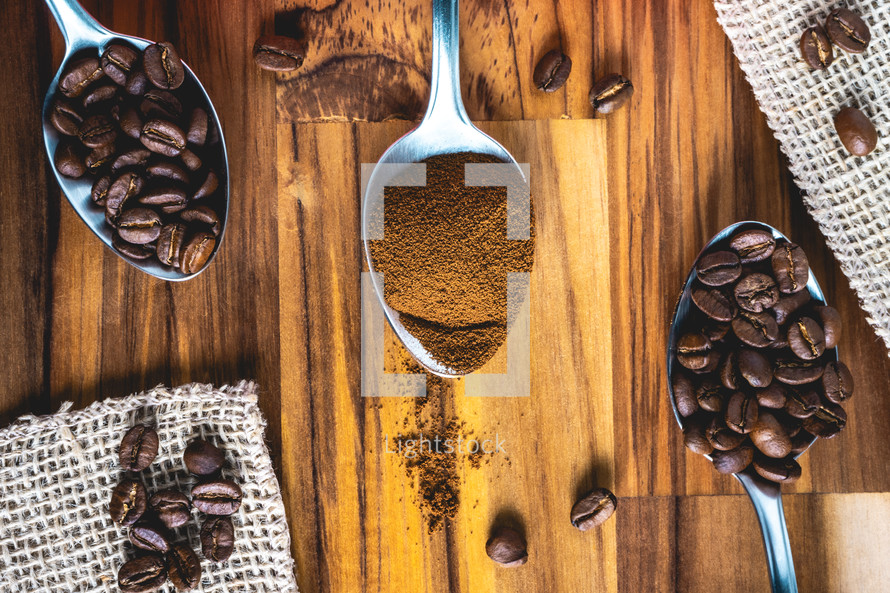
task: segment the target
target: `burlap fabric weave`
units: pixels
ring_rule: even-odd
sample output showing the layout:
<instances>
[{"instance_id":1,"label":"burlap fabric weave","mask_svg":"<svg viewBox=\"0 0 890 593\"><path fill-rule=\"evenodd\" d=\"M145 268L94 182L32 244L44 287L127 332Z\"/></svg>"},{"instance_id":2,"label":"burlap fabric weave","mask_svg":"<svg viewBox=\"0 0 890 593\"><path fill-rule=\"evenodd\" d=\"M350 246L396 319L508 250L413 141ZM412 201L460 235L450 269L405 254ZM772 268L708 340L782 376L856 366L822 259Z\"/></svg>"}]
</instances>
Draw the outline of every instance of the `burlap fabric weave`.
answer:
<instances>
[{"instance_id":1,"label":"burlap fabric weave","mask_svg":"<svg viewBox=\"0 0 890 593\"><path fill-rule=\"evenodd\" d=\"M890 0L866 0L855 2L827 2L823 0L715 0L719 21L728 36L760 106L790 162L790 169L804 194L804 200L858 296L872 326L890 348L890 124ZM826 71L813 71L803 63L798 45L802 33L808 26L823 23L830 10L843 5L860 14L871 28L872 40L864 54L851 54L835 48L835 62ZM834 129L833 116L845 106L858 107L874 122L880 138L878 148L865 158L853 157L843 148Z\"/></svg>"},{"instance_id":2,"label":"burlap fabric weave","mask_svg":"<svg viewBox=\"0 0 890 593\"><path fill-rule=\"evenodd\" d=\"M123 562L135 555L125 530L111 522L107 508L111 490L124 474L117 460L118 445L124 432L138 422L152 424L160 435L160 449L156 461L140 475L150 491L171 486L188 491L195 481L185 469L181 456L190 439L203 436L226 450L225 476L236 480L243 488L243 503L233 518L236 541L235 551L227 562L215 564L202 558L202 585L196 590L219 593L248 592L297 592L289 533L279 487L264 440L265 422L257 405L256 385L248 383L216 389L208 385L191 384L175 389L158 388L145 393L94 403L84 410L70 411L67 403L57 414L41 417L25 416L0 432L0 592L40 592L118 592L116 573ZM176 532L181 540L187 539L200 556L198 512L194 512L195 520ZM168 583L160 590L173 593L175 589Z\"/></svg>"}]
</instances>

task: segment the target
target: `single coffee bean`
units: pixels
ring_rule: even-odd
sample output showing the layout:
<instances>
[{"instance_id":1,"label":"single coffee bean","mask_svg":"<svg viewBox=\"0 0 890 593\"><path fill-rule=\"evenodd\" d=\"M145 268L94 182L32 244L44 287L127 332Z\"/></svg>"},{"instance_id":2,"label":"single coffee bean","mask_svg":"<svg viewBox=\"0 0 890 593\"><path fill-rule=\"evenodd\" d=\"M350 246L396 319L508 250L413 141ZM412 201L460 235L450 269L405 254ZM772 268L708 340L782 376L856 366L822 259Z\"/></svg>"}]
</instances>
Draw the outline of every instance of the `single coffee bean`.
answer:
<instances>
[{"instance_id":1,"label":"single coffee bean","mask_svg":"<svg viewBox=\"0 0 890 593\"><path fill-rule=\"evenodd\" d=\"M153 552L163 554L168 551L170 543L170 535L168 531L162 527L149 522L141 521L130 528L128 534L129 539L135 547Z\"/></svg>"},{"instance_id":2,"label":"single coffee bean","mask_svg":"<svg viewBox=\"0 0 890 593\"><path fill-rule=\"evenodd\" d=\"M143 100L140 105L140 113L147 119L163 119L176 121L182 116L183 110L182 104L174 94L168 91L156 89L150 89L144 93Z\"/></svg>"},{"instance_id":3,"label":"single coffee bean","mask_svg":"<svg viewBox=\"0 0 890 593\"><path fill-rule=\"evenodd\" d=\"M150 87L150 83L147 76L142 68L136 68L130 72L126 80L125 89L131 96L142 96Z\"/></svg>"},{"instance_id":4,"label":"single coffee bean","mask_svg":"<svg viewBox=\"0 0 890 593\"><path fill-rule=\"evenodd\" d=\"M128 46L117 43L111 43L103 53L100 60L102 68L105 74L118 85L122 86L126 85L127 79L133 69L138 63L140 55L136 50Z\"/></svg>"},{"instance_id":5,"label":"single coffee bean","mask_svg":"<svg viewBox=\"0 0 890 593\"><path fill-rule=\"evenodd\" d=\"M162 159L153 163L146 167L146 173L152 178L161 182L174 182L188 185L190 179L188 174L181 166L174 162L164 159Z\"/></svg>"},{"instance_id":6,"label":"single coffee bean","mask_svg":"<svg viewBox=\"0 0 890 593\"><path fill-rule=\"evenodd\" d=\"M131 168L136 169L143 169L148 162L152 154L151 152L143 148L139 148L130 150L119 155L114 161L111 166L112 173L118 173L125 169Z\"/></svg>"},{"instance_id":7,"label":"single coffee bean","mask_svg":"<svg viewBox=\"0 0 890 593\"><path fill-rule=\"evenodd\" d=\"M187 468L192 474L200 476L205 476L213 474L217 472L222 468L225 458L223 451L203 439L194 439L189 444L184 453L184 462Z\"/></svg>"},{"instance_id":8,"label":"single coffee bean","mask_svg":"<svg viewBox=\"0 0 890 593\"><path fill-rule=\"evenodd\" d=\"M742 388L744 379L741 374L738 367L738 360L737 351L731 349L723 358L719 366L719 374L721 382L726 388L734 391Z\"/></svg>"},{"instance_id":9,"label":"single coffee bean","mask_svg":"<svg viewBox=\"0 0 890 593\"><path fill-rule=\"evenodd\" d=\"M178 156L183 150L186 142L184 133L177 125L171 122L158 119L153 119L147 121L144 125L140 136L140 140L145 147L154 152L170 157Z\"/></svg>"},{"instance_id":10,"label":"single coffee bean","mask_svg":"<svg viewBox=\"0 0 890 593\"><path fill-rule=\"evenodd\" d=\"M144 184L143 179L136 173L131 171L120 174L112 183L108 191L106 198L106 221L112 226L116 227L123 209L127 205L141 192Z\"/></svg>"},{"instance_id":11,"label":"single coffee bean","mask_svg":"<svg viewBox=\"0 0 890 593\"><path fill-rule=\"evenodd\" d=\"M501 565L507 567L519 566L525 564L528 560L528 554L525 540L522 535L513 529L508 527L498 527L493 532L486 544L486 553L492 560Z\"/></svg>"},{"instance_id":12,"label":"single coffee bean","mask_svg":"<svg viewBox=\"0 0 890 593\"><path fill-rule=\"evenodd\" d=\"M596 115L608 115L619 109L630 100L634 92L634 88L631 82L620 74L611 74L596 82L591 89L589 95L589 102L593 107Z\"/></svg>"},{"instance_id":13,"label":"single coffee bean","mask_svg":"<svg viewBox=\"0 0 890 593\"><path fill-rule=\"evenodd\" d=\"M117 135L117 131L113 122L105 115L98 114L89 117L85 119L78 132L78 136L83 144L90 148L94 148L108 144L114 141Z\"/></svg>"},{"instance_id":14,"label":"single coffee bean","mask_svg":"<svg viewBox=\"0 0 890 593\"><path fill-rule=\"evenodd\" d=\"M801 477L802 470L798 462L792 457L788 457L781 459L777 459L761 455L756 455L753 461L753 466L756 472L764 479L779 483L790 483L795 481Z\"/></svg>"},{"instance_id":15,"label":"single coffee bean","mask_svg":"<svg viewBox=\"0 0 890 593\"><path fill-rule=\"evenodd\" d=\"M124 469L137 472L145 469L153 462L157 455L159 446L159 438L157 432L149 426L138 424L130 429L122 439L119 449L119 462Z\"/></svg>"},{"instance_id":16,"label":"single coffee bean","mask_svg":"<svg viewBox=\"0 0 890 593\"><path fill-rule=\"evenodd\" d=\"M128 136L138 140L142 132L142 129L144 124L141 117L135 108L129 107L122 111L119 120L119 124L122 131Z\"/></svg>"},{"instance_id":17,"label":"single coffee bean","mask_svg":"<svg viewBox=\"0 0 890 593\"><path fill-rule=\"evenodd\" d=\"M708 319L702 327L702 333L713 342L719 341L725 338L730 328L729 324L724 322L720 322L710 319Z\"/></svg>"},{"instance_id":18,"label":"single coffee bean","mask_svg":"<svg viewBox=\"0 0 890 593\"><path fill-rule=\"evenodd\" d=\"M52 106L50 114L50 120L55 129L61 133L68 136L77 136L79 129L83 122L83 118L71 102L61 98L56 98Z\"/></svg>"},{"instance_id":19,"label":"single coffee bean","mask_svg":"<svg viewBox=\"0 0 890 593\"><path fill-rule=\"evenodd\" d=\"M809 267L807 258L804 252L798 245L791 243L784 243L777 246L772 256L771 261L776 282L781 292L787 294L794 293L805 289L809 276Z\"/></svg>"},{"instance_id":20,"label":"single coffee bean","mask_svg":"<svg viewBox=\"0 0 890 593\"><path fill-rule=\"evenodd\" d=\"M190 121L187 136L187 142L198 147L203 147L206 141L208 128L210 124L207 112L202 108L198 107L193 110L190 117Z\"/></svg>"},{"instance_id":21,"label":"single coffee bean","mask_svg":"<svg viewBox=\"0 0 890 593\"><path fill-rule=\"evenodd\" d=\"M167 570L170 581L180 591L193 589L200 584L202 571L199 558L189 545L185 543L179 543L173 545L170 549L168 555L168 565Z\"/></svg>"},{"instance_id":22,"label":"single coffee bean","mask_svg":"<svg viewBox=\"0 0 890 593\"><path fill-rule=\"evenodd\" d=\"M115 157L115 146L113 143L101 146L94 149L87 155L84 161L88 171L92 174L96 175L100 173L102 169L111 164Z\"/></svg>"},{"instance_id":23,"label":"single coffee bean","mask_svg":"<svg viewBox=\"0 0 890 593\"><path fill-rule=\"evenodd\" d=\"M837 346L840 338L842 327L842 322L838 311L832 307L828 306L818 306L813 309L818 316L822 326L824 334L825 348L832 349Z\"/></svg>"},{"instance_id":24,"label":"single coffee bean","mask_svg":"<svg viewBox=\"0 0 890 593\"><path fill-rule=\"evenodd\" d=\"M724 399L723 391L717 383L706 379L702 384L697 387L695 392L697 401L700 408L706 411L716 413L722 411L724 406Z\"/></svg>"},{"instance_id":25,"label":"single coffee bean","mask_svg":"<svg viewBox=\"0 0 890 593\"><path fill-rule=\"evenodd\" d=\"M54 165L57 171L62 175L71 178L79 178L83 176L87 170L84 159L80 154L76 146L71 141L60 141L54 154Z\"/></svg>"},{"instance_id":26,"label":"single coffee bean","mask_svg":"<svg viewBox=\"0 0 890 593\"><path fill-rule=\"evenodd\" d=\"M738 351L737 362L739 373L750 386L756 388L766 388L772 381L773 376L772 366L768 359L761 353L754 350L743 348ZM742 385L740 388L746 387L746 385Z\"/></svg>"},{"instance_id":27,"label":"single coffee bean","mask_svg":"<svg viewBox=\"0 0 890 593\"><path fill-rule=\"evenodd\" d=\"M266 35L257 39L253 48L253 56L256 63L262 69L281 72L292 71L301 67L306 53L306 43L289 37L276 35Z\"/></svg>"},{"instance_id":28,"label":"single coffee bean","mask_svg":"<svg viewBox=\"0 0 890 593\"><path fill-rule=\"evenodd\" d=\"M68 66L61 76L58 85L60 91L67 97L72 98L80 96L86 88L104 76L104 72L102 69L98 58L86 58L77 61Z\"/></svg>"},{"instance_id":29,"label":"single coffee bean","mask_svg":"<svg viewBox=\"0 0 890 593\"><path fill-rule=\"evenodd\" d=\"M786 434L792 439L801 429L801 419L796 418L788 414L783 410L778 410L773 412Z\"/></svg>"},{"instance_id":30,"label":"single coffee bean","mask_svg":"<svg viewBox=\"0 0 890 593\"><path fill-rule=\"evenodd\" d=\"M206 177L204 181L192 197L193 200L197 200L205 198L212 195L217 189L219 185L219 181L217 176L213 169L209 169Z\"/></svg>"},{"instance_id":31,"label":"single coffee bean","mask_svg":"<svg viewBox=\"0 0 890 593\"><path fill-rule=\"evenodd\" d=\"M140 203L146 205L160 207L164 213L172 213L184 210L188 201L185 191L181 189L173 187L159 187L142 193L139 198Z\"/></svg>"},{"instance_id":32,"label":"single coffee bean","mask_svg":"<svg viewBox=\"0 0 890 593\"><path fill-rule=\"evenodd\" d=\"M787 389L777 382L773 382L768 387L757 390L756 395L759 405L765 408L776 409L781 409L785 407L787 399Z\"/></svg>"},{"instance_id":33,"label":"single coffee bean","mask_svg":"<svg viewBox=\"0 0 890 593\"><path fill-rule=\"evenodd\" d=\"M162 556L154 554L149 554L132 559L122 565L118 572L118 587L122 593L147 593L158 589L167 581L167 571L166 564Z\"/></svg>"},{"instance_id":34,"label":"single coffee bean","mask_svg":"<svg viewBox=\"0 0 890 593\"><path fill-rule=\"evenodd\" d=\"M773 253L775 246L775 241L771 233L763 230L756 229L754 230L745 231L733 236L730 242L730 248L737 253L742 264L747 264L759 262L769 258Z\"/></svg>"},{"instance_id":35,"label":"single coffee bean","mask_svg":"<svg viewBox=\"0 0 890 593\"><path fill-rule=\"evenodd\" d=\"M151 44L144 50L143 59L143 69L150 82L160 89L172 90L177 88L183 83L185 76L185 69L173 45L167 42Z\"/></svg>"},{"instance_id":36,"label":"single coffee bean","mask_svg":"<svg viewBox=\"0 0 890 593\"><path fill-rule=\"evenodd\" d=\"M731 322L737 313L737 308L734 302L719 288L695 287L692 291L692 299L694 303L705 315L714 320L721 322Z\"/></svg>"},{"instance_id":37,"label":"single coffee bean","mask_svg":"<svg viewBox=\"0 0 890 593\"><path fill-rule=\"evenodd\" d=\"M813 415L803 420L803 428L810 433L820 438L829 439L834 437L846 426L847 418L845 410L839 405L829 402L821 402L816 411Z\"/></svg>"},{"instance_id":38,"label":"single coffee bean","mask_svg":"<svg viewBox=\"0 0 890 593\"><path fill-rule=\"evenodd\" d=\"M782 295L772 308L774 314L779 325L784 325L794 313L811 300L810 294L806 289L789 295Z\"/></svg>"},{"instance_id":39,"label":"single coffee bean","mask_svg":"<svg viewBox=\"0 0 890 593\"><path fill-rule=\"evenodd\" d=\"M192 502L197 509L207 514L225 516L231 515L237 511L240 506L242 498L241 488L234 481L221 479L197 484L192 489Z\"/></svg>"},{"instance_id":40,"label":"single coffee bean","mask_svg":"<svg viewBox=\"0 0 890 593\"><path fill-rule=\"evenodd\" d=\"M804 361L797 359L787 359L783 358L775 361L774 366L774 378L788 385L802 385L819 380L822 376L824 371L824 367L816 361Z\"/></svg>"},{"instance_id":41,"label":"single coffee bean","mask_svg":"<svg viewBox=\"0 0 890 593\"><path fill-rule=\"evenodd\" d=\"M822 356L825 350L824 334L822 329L816 321L808 317L802 317L791 323L788 332L788 338L789 346L796 356L804 360L814 360Z\"/></svg>"},{"instance_id":42,"label":"single coffee bean","mask_svg":"<svg viewBox=\"0 0 890 593\"><path fill-rule=\"evenodd\" d=\"M858 109L851 107L847 107L838 112L835 116L834 121L836 131L841 142L852 155L861 157L869 154L876 148L878 139L876 128L867 116Z\"/></svg>"},{"instance_id":43,"label":"single coffee bean","mask_svg":"<svg viewBox=\"0 0 890 593\"><path fill-rule=\"evenodd\" d=\"M706 430L710 423L711 419L710 415L703 413L699 413L686 419L683 429L684 442L685 446L694 452L699 454L706 455L711 454L714 450L713 446L708 439L706 435Z\"/></svg>"},{"instance_id":44,"label":"single coffee bean","mask_svg":"<svg viewBox=\"0 0 890 593\"><path fill-rule=\"evenodd\" d=\"M162 264L175 267L179 265L179 260L180 252L185 240L186 232L186 225L179 223L172 223L164 226L161 230L157 244L157 257Z\"/></svg>"},{"instance_id":45,"label":"single coffee bean","mask_svg":"<svg viewBox=\"0 0 890 593\"><path fill-rule=\"evenodd\" d=\"M807 65L816 70L824 70L831 64L834 58L833 48L830 40L823 27L819 26L815 26L806 29L801 37L799 45L802 56Z\"/></svg>"},{"instance_id":46,"label":"single coffee bean","mask_svg":"<svg viewBox=\"0 0 890 593\"><path fill-rule=\"evenodd\" d=\"M688 369L693 370L700 369L706 366L710 361L710 356L712 347L709 339L700 333L690 333L682 336L677 343L677 359L680 364Z\"/></svg>"},{"instance_id":47,"label":"single coffee bean","mask_svg":"<svg viewBox=\"0 0 890 593\"><path fill-rule=\"evenodd\" d=\"M571 519L572 525L581 531L586 531L601 525L614 513L617 507L617 499L613 493L605 488L597 488L585 495L575 503L571 511Z\"/></svg>"},{"instance_id":48,"label":"single coffee bean","mask_svg":"<svg viewBox=\"0 0 890 593\"><path fill-rule=\"evenodd\" d=\"M863 53L868 46L871 39L870 29L859 15L846 8L837 8L830 13L826 21L826 30L828 36L834 44L846 51L853 53Z\"/></svg>"},{"instance_id":49,"label":"single coffee bean","mask_svg":"<svg viewBox=\"0 0 890 593\"><path fill-rule=\"evenodd\" d=\"M136 260L143 260L148 259L154 255L155 251L148 245L136 245L125 241L115 232L112 237L112 246L123 255Z\"/></svg>"},{"instance_id":50,"label":"single coffee bean","mask_svg":"<svg viewBox=\"0 0 890 593\"><path fill-rule=\"evenodd\" d=\"M179 527L187 523L191 517L189 499L181 492L173 488L169 488L155 492L149 499L148 504L163 524L170 529Z\"/></svg>"},{"instance_id":51,"label":"single coffee bean","mask_svg":"<svg viewBox=\"0 0 890 593\"><path fill-rule=\"evenodd\" d=\"M717 370L721 359L720 353L713 349L708 356L706 365L699 369L692 370L692 372L698 375L707 375Z\"/></svg>"},{"instance_id":52,"label":"single coffee bean","mask_svg":"<svg viewBox=\"0 0 890 593\"><path fill-rule=\"evenodd\" d=\"M756 398L753 394L740 392L736 392L731 396L727 402L724 418L726 425L731 429L739 433L744 434L751 432L758 418L759 409Z\"/></svg>"},{"instance_id":53,"label":"single coffee bean","mask_svg":"<svg viewBox=\"0 0 890 593\"><path fill-rule=\"evenodd\" d=\"M672 389L675 403L680 416L685 418L690 416L699 410L699 405L697 400L695 387L691 379L685 374L681 372L675 372L672 379Z\"/></svg>"},{"instance_id":54,"label":"single coffee bean","mask_svg":"<svg viewBox=\"0 0 890 593\"><path fill-rule=\"evenodd\" d=\"M785 410L787 414L795 418L802 419L812 416L817 410L820 403L820 399L817 393L809 389L800 390L790 389L786 391L786 399Z\"/></svg>"},{"instance_id":55,"label":"single coffee bean","mask_svg":"<svg viewBox=\"0 0 890 593\"><path fill-rule=\"evenodd\" d=\"M744 277L735 285L734 294L736 301L741 308L750 312L759 313L771 307L778 301L779 291L773 278L765 274L753 273Z\"/></svg>"},{"instance_id":56,"label":"single coffee bean","mask_svg":"<svg viewBox=\"0 0 890 593\"><path fill-rule=\"evenodd\" d=\"M230 517L222 517L212 516L207 519L201 527L200 538L202 548L202 552L205 558L214 562L225 562L231 555L234 549L234 527Z\"/></svg>"},{"instance_id":57,"label":"single coffee bean","mask_svg":"<svg viewBox=\"0 0 890 593\"><path fill-rule=\"evenodd\" d=\"M210 230L217 237L221 229L220 222L214 210L206 206L195 206L184 211L180 214L180 218L185 222L200 223L206 225Z\"/></svg>"},{"instance_id":58,"label":"single coffee bean","mask_svg":"<svg viewBox=\"0 0 890 593\"><path fill-rule=\"evenodd\" d=\"M720 451L726 451L734 449L740 446L746 437L742 434L733 430L726 425L722 415L716 415L712 420L705 433L708 440L714 448Z\"/></svg>"},{"instance_id":59,"label":"single coffee bean","mask_svg":"<svg viewBox=\"0 0 890 593\"><path fill-rule=\"evenodd\" d=\"M714 451L712 454L712 462L716 470L722 474L732 474L741 472L750 465L754 457L754 449L749 443L744 443L733 449L726 451Z\"/></svg>"},{"instance_id":60,"label":"single coffee bean","mask_svg":"<svg viewBox=\"0 0 890 593\"><path fill-rule=\"evenodd\" d=\"M113 84L107 84L94 87L85 92L82 99L82 104L85 110L94 112L99 111L111 112L111 103L118 97L118 87Z\"/></svg>"},{"instance_id":61,"label":"single coffee bean","mask_svg":"<svg viewBox=\"0 0 890 593\"><path fill-rule=\"evenodd\" d=\"M181 152L180 158L187 168L191 171L198 171L202 166L202 161L195 153L188 149L186 149Z\"/></svg>"},{"instance_id":62,"label":"single coffee bean","mask_svg":"<svg viewBox=\"0 0 890 593\"><path fill-rule=\"evenodd\" d=\"M765 348L775 341L779 336L779 330L778 325L773 317L766 312L760 313L754 313L746 311L740 311L737 316L732 322L733 333L744 343L757 348Z\"/></svg>"},{"instance_id":63,"label":"single coffee bean","mask_svg":"<svg viewBox=\"0 0 890 593\"><path fill-rule=\"evenodd\" d=\"M99 177L94 183L91 189L91 200L98 206L104 207L105 205L108 191L112 182L112 178L109 174L104 176Z\"/></svg>"},{"instance_id":64,"label":"single coffee bean","mask_svg":"<svg viewBox=\"0 0 890 593\"><path fill-rule=\"evenodd\" d=\"M771 411L765 410L761 410L757 421L750 435L751 440L755 447L768 457L779 458L784 458L790 454L791 446L791 440L776 417Z\"/></svg>"},{"instance_id":65,"label":"single coffee bean","mask_svg":"<svg viewBox=\"0 0 890 593\"><path fill-rule=\"evenodd\" d=\"M733 282L739 278L742 270L739 258L735 253L728 251L717 251L703 256L696 264L696 269L698 280L704 284L710 286L721 286Z\"/></svg>"},{"instance_id":66,"label":"single coffee bean","mask_svg":"<svg viewBox=\"0 0 890 593\"><path fill-rule=\"evenodd\" d=\"M571 71L572 66L572 62L570 58L559 50L555 49L546 53L540 60L536 66L533 73L533 81L537 89L546 92L554 92L562 87L565 83Z\"/></svg>"},{"instance_id":67,"label":"single coffee bean","mask_svg":"<svg viewBox=\"0 0 890 593\"><path fill-rule=\"evenodd\" d=\"M186 274L191 274L196 273L201 270L209 259L216 244L215 239L212 234L204 232L198 232L189 239L182 248L180 255L179 267L182 272ZM211 513L214 514L224 514L222 513Z\"/></svg>"},{"instance_id":68,"label":"single coffee bean","mask_svg":"<svg viewBox=\"0 0 890 593\"><path fill-rule=\"evenodd\" d=\"M804 430L800 430L796 435L792 437L792 447L791 454L797 456L806 451L812 444L815 441L816 437L810 433Z\"/></svg>"},{"instance_id":69,"label":"single coffee bean","mask_svg":"<svg viewBox=\"0 0 890 593\"><path fill-rule=\"evenodd\" d=\"M130 243L142 245L155 241L158 237L163 224L160 216L154 211L150 209L137 207L123 212L119 218L117 230L121 238Z\"/></svg>"},{"instance_id":70,"label":"single coffee bean","mask_svg":"<svg viewBox=\"0 0 890 593\"><path fill-rule=\"evenodd\" d=\"M837 404L842 403L849 399L852 395L854 390L854 380L852 374L847 366L842 362L838 361L836 362L830 362L825 366L825 370L822 377L822 384L826 398L830 401Z\"/></svg>"},{"instance_id":71,"label":"single coffee bean","mask_svg":"<svg viewBox=\"0 0 890 593\"><path fill-rule=\"evenodd\" d=\"M126 526L136 523L142 516L146 509L147 497L145 488L141 482L127 478L122 481L113 489L109 505L109 510L112 520L119 525Z\"/></svg>"}]
</instances>

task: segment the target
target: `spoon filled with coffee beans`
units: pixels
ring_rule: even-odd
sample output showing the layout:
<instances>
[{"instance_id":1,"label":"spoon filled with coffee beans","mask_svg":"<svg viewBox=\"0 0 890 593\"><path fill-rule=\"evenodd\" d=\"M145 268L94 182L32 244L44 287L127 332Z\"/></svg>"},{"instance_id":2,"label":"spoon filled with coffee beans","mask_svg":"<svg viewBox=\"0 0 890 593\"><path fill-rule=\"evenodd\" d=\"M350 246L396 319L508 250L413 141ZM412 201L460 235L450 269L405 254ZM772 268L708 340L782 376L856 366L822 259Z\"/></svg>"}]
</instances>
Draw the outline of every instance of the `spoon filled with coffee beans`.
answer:
<instances>
[{"instance_id":1,"label":"spoon filled with coffee beans","mask_svg":"<svg viewBox=\"0 0 890 593\"><path fill-rule=\"evenodd\" d=\"M66 53L43 103L43 125L45 144L58 183L77 214L106 245L129 264L153 276L172 281L189 279L205 269L218 251L225 231L229 196L228 165L225 144L218 117L206 91L172 45L114 33L98 23L74 0L45 0L65 37Z\"/></svg>"},{"instance_id":2,"label":"spoon filled with coffee beans","mask_svg":"<svg viewBox=\"0 0 890 593\"><path fill-rule=\"evenodd\" d=\"M668 338L667 373L672 405L688 449L705 456L719 473L735 475L750 496L761 526L773 592L790 593L798 591L782 504L780 484L796 481L802 474L797 458L819 438L830 439L846 426L847 415L842 406L853 393L853 379L847 366L838 360L837 346L841 329L839 312L828 306L803 250L770 225L757 222L741 222L725 228L705 246L689 274L676 307Z\"/></svg>"}]
</instances>

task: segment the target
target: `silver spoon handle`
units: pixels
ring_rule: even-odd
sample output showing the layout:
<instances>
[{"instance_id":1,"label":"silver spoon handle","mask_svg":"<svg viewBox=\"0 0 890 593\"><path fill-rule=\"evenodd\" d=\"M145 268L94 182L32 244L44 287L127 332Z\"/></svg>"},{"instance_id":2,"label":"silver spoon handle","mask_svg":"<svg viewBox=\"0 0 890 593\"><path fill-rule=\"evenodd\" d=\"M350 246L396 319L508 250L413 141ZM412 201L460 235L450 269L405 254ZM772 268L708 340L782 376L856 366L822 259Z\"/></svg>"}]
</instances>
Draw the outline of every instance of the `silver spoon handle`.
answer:
<instances>
[{"instance_id":1,"label":"silver spoon handle","mask_svg":"<svg viewBox=\"0 0 890 593\"><path fill-rule=\"evenodd\" d=\"M766 553L770 579L773 593L798 593L798 590L789 539L783 509L780 486L762 479L759 476L744 472L736 475L748 493L756 512L761 528Z\"/></svg>"},{"instance_id":2,"label":"silver spoon handle","mask_svg":"<svg viewBox=\"0 0 890 593\"><path fill-rule=\"evenodd\" d=\"M75 0L45 0L57 23L64 37L69 53L79 50L83 47L96 45L97 37L109 35L109 31L101 25Z\"/></svg>"},{"instance_id":3,"label":"silver spoon handle","mask_svg":"<svg viewBox=\"0 0 890 593\"><path fill-rule=\"evenodd\" d=\"M461 96L459 73L459 0L433 0L432 49L432 62L430 100L423 120L431 117L435 108L436 118L456 120L469 124L469 119L464 107Z\"/></svg>"}]
</instances>

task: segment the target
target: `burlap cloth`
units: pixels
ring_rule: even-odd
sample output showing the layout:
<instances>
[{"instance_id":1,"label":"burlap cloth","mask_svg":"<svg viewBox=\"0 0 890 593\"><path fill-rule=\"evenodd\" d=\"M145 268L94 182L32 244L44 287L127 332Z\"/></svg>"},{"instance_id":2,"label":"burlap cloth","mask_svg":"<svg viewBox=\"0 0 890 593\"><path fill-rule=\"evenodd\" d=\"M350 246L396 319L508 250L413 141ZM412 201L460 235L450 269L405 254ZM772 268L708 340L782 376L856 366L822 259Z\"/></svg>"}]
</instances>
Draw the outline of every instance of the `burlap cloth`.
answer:
<instances>
[{"instance_id":1,"label":"burlap cloth","mask_svg":"<svg viewBox=\"0 0 890 593\"><path fill-rule=\"evenodd\" d=\"M890 348L890 134L888 102L890 93L890 0L865 0L857 2L827 2L823 0L714 0L719 22L728 36L760 106L790 162L790 168L809 208L857 295L875 331ZM872 40L864 54L854 55L835 48L835 61L826 71L812 71L802 60L798 45L802 33L807 27L824 22L830 10L844 5L860 14L871 28ZM849 155L839 141L833 125L833 115L846 106L856 106L870 118L879 132L878 148L864 159Z\"/></svg>"},{"instance_id":2,"label":"burlap cloth","mask_svg":"<svg viewBox=\"0 0 890 593\"><path fill-rule=\"evenodd\" d=\"M226 450L226 476L238 481L243 490L243 503L233 518L236 541L235 551L227 562L216 564L203 559L200 553L198 511L187 527L176 531L182 539L187 538L202 560L202 583L197 590L209 592L297 592L289 533L282 499L264 439L265 422L257 405L256 385L247 382L218 389L208 385L191 384L175 389L157 388L146 393L94 403L84 410L70 411L66 403L57 414L41 417L25 416L0 432L0 591L6 593L31 591L54 592L117 592L117 570L134 552L125 531L110 520L107 508L111 490L124 474L116 458L121 437L134 423L143 422L155 426L161 439L157 460L141 474L149 491L173 486L187 491L194 482L184 467L181 456L190 438L205 436ZM173 586L168 583L160 591L174 592Z\"/></svg>"}]
</instances>

